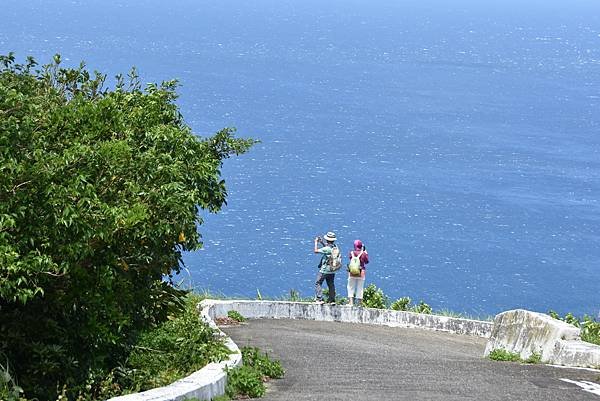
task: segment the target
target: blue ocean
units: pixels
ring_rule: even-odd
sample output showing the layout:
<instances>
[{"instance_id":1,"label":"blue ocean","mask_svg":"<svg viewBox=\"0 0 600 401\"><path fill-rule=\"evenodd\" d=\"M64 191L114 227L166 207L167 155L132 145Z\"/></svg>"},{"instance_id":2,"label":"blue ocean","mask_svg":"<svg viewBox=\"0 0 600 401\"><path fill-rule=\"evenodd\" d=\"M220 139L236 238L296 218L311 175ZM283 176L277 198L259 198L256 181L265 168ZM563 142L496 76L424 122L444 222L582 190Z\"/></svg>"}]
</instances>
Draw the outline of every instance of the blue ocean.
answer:
<instances>
[{"instance_id":1,"label":"blue ocean","mask_svg":"<svg viewBox=\"0 0 600 401\"><path fill-rule=\"evenodd\" d=\"M303 296L313 295L318 257L312 253L314 237L334 230L344 251L350 251L354 239L362 239L371 257L366 280L380 287L392 300L404 296L429 303L433 308L484 316L515 308L597 315L600 307L600 3L596 0L543 1L407 0L174 0L169 2L156 0L3 0L1 5L0 54L14 51L21 62L28 54L45 64L57 52L72 66L84 60L90 68L114 76L136 66L144 83L177 78L181 83L179 103L184 118L198 135L207 136L225 127L236 126L239 136L261 140L248 154L225 161L222 172L228 186L228 205L217 215L202 214L204 249L185 255L184 285L229 296L285 297L293 288ZM337 276L338 293L345 294L345 275Z\"/></svg>"}]
</instances>

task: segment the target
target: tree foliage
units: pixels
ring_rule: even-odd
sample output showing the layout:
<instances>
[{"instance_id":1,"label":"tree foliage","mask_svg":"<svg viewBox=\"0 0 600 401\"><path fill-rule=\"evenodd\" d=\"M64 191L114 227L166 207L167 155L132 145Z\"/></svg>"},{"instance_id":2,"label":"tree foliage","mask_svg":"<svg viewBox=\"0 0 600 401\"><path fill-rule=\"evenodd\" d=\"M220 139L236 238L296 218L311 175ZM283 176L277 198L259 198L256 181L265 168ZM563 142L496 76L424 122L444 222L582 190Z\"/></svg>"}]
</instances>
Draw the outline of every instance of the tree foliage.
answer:
<instances>
[{"instance_id":1,"label":"tree foliage","mask_svg":"<svg viewBox=\"0 0 600 401\"><path fill-rule=\"evenodd\" d=\"M226 128L207 138L196 137L185 123L175 103L177 81L148 85L142 89L134 69L127 78L118 75L114 90L104 89L105 75L89 72L83 63L77 68L61 68L59 56L41 69L31 57L24 65L16 63L13 54L0 58L0 348L26 392L44 400L64 385L75 388L93 372L121 363L128 345L140 330L164 321L172 307L181 304L182 293L166 279L182 269L181 251L198 249L202 243L196 228L202 221L198 211L218 212L226 201L227 191L220 171L224 159L248 151L254 140L234 138L234 129Z\"/></svg>"}]
</instances>

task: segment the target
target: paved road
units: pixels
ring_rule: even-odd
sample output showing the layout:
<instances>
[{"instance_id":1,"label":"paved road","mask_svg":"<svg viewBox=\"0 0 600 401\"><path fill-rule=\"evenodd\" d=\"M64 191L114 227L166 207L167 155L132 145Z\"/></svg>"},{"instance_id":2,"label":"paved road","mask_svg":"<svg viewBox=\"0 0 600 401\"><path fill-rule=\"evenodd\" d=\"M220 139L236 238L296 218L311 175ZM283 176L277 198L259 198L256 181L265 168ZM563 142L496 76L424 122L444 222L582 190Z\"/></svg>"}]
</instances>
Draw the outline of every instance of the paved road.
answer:
<instances>
[{"instance_id":1,"label":"paved road","mask_svg":"<svg viewBox=\"0 0 600 401\"><path fill-rule=\"evenodd\" d=\"M405 329L356 324L299 320L282 320L260 319L241 326L222 328L240 347L248 345L259 347L281 361L286 371L285 378L271 382L268 393L262 401L337 400L343 401L382 400L562 400L589 400L600 401L600 396L582 390L576 385L559 380L563 378L579 381L598 381L600 373L586 370L557 368L543 365L529 365L507 362L495 362L482 357L485 345L485 339L414 329Z\"/></svg>"}]
</instances>

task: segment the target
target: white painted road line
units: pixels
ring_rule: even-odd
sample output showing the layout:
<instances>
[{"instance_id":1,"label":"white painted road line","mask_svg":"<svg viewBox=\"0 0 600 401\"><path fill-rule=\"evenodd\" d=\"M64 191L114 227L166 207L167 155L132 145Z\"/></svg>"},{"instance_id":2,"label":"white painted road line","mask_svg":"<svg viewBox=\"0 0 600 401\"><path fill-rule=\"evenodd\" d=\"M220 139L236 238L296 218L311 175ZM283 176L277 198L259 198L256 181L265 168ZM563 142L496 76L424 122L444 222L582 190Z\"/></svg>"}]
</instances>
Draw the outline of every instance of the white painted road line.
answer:
<instances>
[{"instance_id":1,"label":"white painted road line","mask_svg":"<svg viewBox=\"0 0 600 401\"><path fill-rule=\"evenodd\" d=\"M568 379L561 378L562 381L577 385L578 386L584 390L584 391L592 393L600 396L600 384L592 382L586 381L576 381Z\"/></svg>"}]
</instances>

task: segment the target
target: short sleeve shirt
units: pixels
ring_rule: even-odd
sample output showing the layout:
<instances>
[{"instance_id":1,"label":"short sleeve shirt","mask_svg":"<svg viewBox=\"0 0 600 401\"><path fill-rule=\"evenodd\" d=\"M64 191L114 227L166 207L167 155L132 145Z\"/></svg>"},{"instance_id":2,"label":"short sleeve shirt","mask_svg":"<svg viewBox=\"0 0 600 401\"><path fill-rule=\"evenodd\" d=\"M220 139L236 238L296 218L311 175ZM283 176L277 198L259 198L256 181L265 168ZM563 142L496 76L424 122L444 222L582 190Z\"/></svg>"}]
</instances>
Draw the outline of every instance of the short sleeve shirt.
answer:
<instances>
[{"instance_id":1,"label":"short sleeve shirt","mask_svg":"<svg viewBox=\"0 0 600 401\"><path fill-rule=\"evenodd\" d=\"M332 252L332 247L327 245L317 250L318 253L322 254L322 256L319 265L319 271L324 274L332 274L334 273L329 270L329 266L327 263L329 256Z\"/></svg>"}]
</instances>

